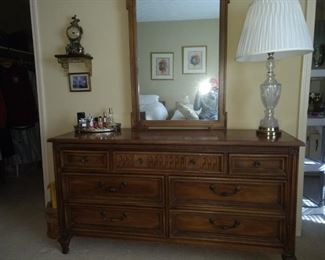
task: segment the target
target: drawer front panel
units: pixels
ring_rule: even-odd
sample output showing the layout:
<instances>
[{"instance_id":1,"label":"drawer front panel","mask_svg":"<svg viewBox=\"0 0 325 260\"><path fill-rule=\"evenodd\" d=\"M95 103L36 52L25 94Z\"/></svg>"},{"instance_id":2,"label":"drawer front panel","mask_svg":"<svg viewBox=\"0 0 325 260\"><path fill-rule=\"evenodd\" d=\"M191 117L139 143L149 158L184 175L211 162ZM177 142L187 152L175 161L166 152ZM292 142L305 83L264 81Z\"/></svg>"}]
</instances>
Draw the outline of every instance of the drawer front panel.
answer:
<instances>
[{"instance_id":1,"label":"drawer front panel","mask_svg":"<svg viewBox=\"0 0 325 260\"><path fill-rule=\"evenodd\" d=\"M171 153L157 152L153 153L145 152L122 152L114 152L113 156L114 164L114 171L163 171L192 172L215 173L224 173L224 154L203 154L175 153Z\"/></svg>"},{"instance_id":2,"label":"drawer front panel","mask_svg":"<svg viewBox=\"0 0 325 260\"><path fill-rule=\"evenodd\" d=\"M80 170L85 169L95 169L104 170L108 169L108 153L104 151L93 151L71 150L63 150L60 154L61 162L61 166L62 168L71 169L76 169Z\"/></svg>"},{"instance_id":3,"label":"drawer front panel","mask_svg":"<svg viewBox=\"0 0 325 260\"><path fill-rule=\"evenodd\" d=\"M120 176L113 175L107 176L65 175L65 200L71 202L111 204L113 203L124 204L137 204L156 206L164 206L164 177L157 176L153 177L148 176L144 177Z\"/></svg>"},{"instance_id":4,"label":"drawer front panel","mask_svg":"<svg viewBox=\"0 0 325 260\"><path fill-rule=\"evenodd\" d=\"M67 207L68 217L68 225L73 229L88 229L109 234L110 233L124 233L128 235L147 235L160 237L165 235L164 228L164 219L162 210L150 209L141 209L119 208L110 207L78 206Z\"/></svg>"},{"instance_id":5,"label":"drawer front panel","mask_svg":"<svg viewBox=\"0 0 325 260\"><path fill-rule=\"evenodd\" d=\"M199 179L193 178L169 177L170 197L170 207L195 207L204 208L225 207L248 208L259 210L283 210L284 205L285 182L267 181L260 182L254 181L219 180L214 178L201 178Z\"/></svg>"},{"instance_id":6,"label":"drawer front panel","mask_svg":"<svg viewBox=\"0 0 325 260\"><path fill-rule=\"evenodd\" d=\"M286 176L287 172L287 164L288 158L287 156L265 155L251 155L247 154L243 155L231 154L229 157L229 175L240 175L238 176L246 175L263 175L282 176Z\"/></svg>"},{"instance_id":7,"label":"drawer front panel","mask_svg":"<svg viewBox=\"0 0 325 260\"><path fill-rule=\"evenodd\" d=\"M281 244L283 240L285 224L284 226L284 217L256 216L241 215L237 214L208 213L184 212L172 211L170 214L170 236L173 238L177 238L217 240L242 242L247 244L248 243Z\"/></svg>"}]
</instances>

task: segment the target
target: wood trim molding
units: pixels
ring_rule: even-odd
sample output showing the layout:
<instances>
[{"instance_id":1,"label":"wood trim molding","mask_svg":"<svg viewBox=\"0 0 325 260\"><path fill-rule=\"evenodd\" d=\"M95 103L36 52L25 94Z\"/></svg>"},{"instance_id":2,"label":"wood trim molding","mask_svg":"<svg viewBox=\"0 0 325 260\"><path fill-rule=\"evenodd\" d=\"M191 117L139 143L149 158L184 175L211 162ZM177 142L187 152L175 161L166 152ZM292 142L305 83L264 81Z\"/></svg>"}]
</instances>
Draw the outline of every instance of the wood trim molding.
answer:
<instances>
[{"instance_id":1,"label":"wood trim molding","mask_svg":"<svg viewBox=\"0 0 325 260\"><path fill-rule=\"evenodd\" d=\"M47 191L47 186L50 181L50 171L53 167L48 163L52 156L50 148L46 149L51 146L49 146L46 139L47 127L46 113L45 98L44 81L43 74L44 76L42 65L41 63L42 59L41 49L40 42L39 21L38 12L39 14L38 8L37 1L29 0L31 17L32 32L34 52L34 57L36 77L36 81L38 96L38 103L40 131L41 150L42 156L42 161L43 177L45 200L45 205L50 199L50 195Z\"/></svg>"},{"instance_id":2,"label":"wood trim molding","mask_svg":"<svg viewBox=\"0 0 325 260\"><path fill-rule=\"evenodd\" d=\"M298 122L297 137L301 140L305 142L306 140L307 118L308 101L309 97L310 82L311 72L312 58L312 54L307 54L309 55L304 55L303 60L301 76L300 98L299 105ZM303 184L304 166L305 148L301 146L299 155L298 172L298 188L297 199L296 230L296 235L299 236L301 235L301 230L302 226L301 215L302 200ZM316 0L307 0L306 3L306 19L307 25L311 33L311 37L313 40L314 36L315 13L316 11Z\"/></svg>"}]
</instances>

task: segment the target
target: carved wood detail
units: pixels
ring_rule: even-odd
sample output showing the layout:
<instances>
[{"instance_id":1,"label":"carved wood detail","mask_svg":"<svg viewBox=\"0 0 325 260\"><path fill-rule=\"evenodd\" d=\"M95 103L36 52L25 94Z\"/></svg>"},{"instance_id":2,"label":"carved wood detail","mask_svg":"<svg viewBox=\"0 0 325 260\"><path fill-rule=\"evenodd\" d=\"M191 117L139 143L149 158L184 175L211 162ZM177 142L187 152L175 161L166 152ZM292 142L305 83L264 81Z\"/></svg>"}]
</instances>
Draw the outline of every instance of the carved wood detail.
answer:
<instances>
[{"instance_id":1,"label":"carved wood detail","mask_svg":"<svg viewBox=\"0 0 325 260\"><path fill-rule=\"evenodd\" d=\"M121 170L154 170L173 171L177 170L182 171L207 172L216 173L220 173L224 172L224 163L223 165L224 155L222 154L189 154L167 153L157 153L135 152L114 152L113 156L114 160L114 169L118 171Z\"/></svg>"}]
</instances>

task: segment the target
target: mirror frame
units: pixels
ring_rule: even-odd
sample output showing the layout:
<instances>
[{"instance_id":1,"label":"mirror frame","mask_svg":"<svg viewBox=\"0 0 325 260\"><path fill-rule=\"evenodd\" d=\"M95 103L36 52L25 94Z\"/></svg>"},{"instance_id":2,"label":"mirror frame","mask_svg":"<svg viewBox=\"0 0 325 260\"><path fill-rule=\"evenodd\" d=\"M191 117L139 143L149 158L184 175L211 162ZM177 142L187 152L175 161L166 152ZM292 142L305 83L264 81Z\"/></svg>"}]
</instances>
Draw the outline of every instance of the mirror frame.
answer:
<instances>
[{"instance_id":1,"label":"mirror frame","mask_svg":"<svg viewBox=\"0 0 325 260\"><path fill-rule=\"evenodd\" d=\"M230 0L220 0L220 12L219 45L219 108L219 120L142 120L139 109L139 95L140 91L138 82L137 71L137 32L136 9L136 0L126 0L127 10L128 8L129 28L130 65L131 91L132 106L131 119L131 125L133 129L164 128L183 128L192 129L196 128L200 129L204 128L213 129L226 129L226 125L225 98L226 66L227 40L227 6Z\"/></svg>"}]
</instances>

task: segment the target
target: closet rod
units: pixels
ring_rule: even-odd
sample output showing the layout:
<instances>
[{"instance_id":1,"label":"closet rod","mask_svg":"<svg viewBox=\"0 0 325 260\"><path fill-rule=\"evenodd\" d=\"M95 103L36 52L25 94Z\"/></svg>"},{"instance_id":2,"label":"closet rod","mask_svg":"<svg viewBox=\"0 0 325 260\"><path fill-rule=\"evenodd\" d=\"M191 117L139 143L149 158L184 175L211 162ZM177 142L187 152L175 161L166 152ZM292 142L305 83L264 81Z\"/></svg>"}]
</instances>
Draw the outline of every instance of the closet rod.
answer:
<instances>
[{"instance_id":1,"label":"closet rod","mask_svg":"<svg viewBox=\"0 0 325 260\"><path fill-rule=\"evenodd\" d=\"M10 58L21 59L25 61L34 61L34 55L32 52L20 50L12 48L4 47L5 46L0 46L0 57L5 58Z\"/></svg>"}]
</instances>

